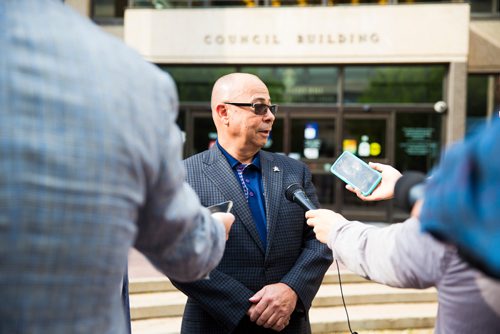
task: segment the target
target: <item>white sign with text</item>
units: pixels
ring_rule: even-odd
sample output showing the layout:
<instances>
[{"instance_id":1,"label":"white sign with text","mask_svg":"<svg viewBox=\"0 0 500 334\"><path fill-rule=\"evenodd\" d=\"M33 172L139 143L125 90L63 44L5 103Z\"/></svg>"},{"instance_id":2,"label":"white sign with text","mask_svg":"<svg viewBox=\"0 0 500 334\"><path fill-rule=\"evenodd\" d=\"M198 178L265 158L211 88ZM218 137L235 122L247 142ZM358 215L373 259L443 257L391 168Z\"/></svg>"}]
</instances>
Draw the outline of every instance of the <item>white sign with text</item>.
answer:
<instances>
[{"instance_id":1,"label":"white sign with text","mask_svg":"<svg viewBox=\"0 0 500 334\"><path fill-rule=\"evenodd\" d=\"M135 49L148 60L157 63L193 63L216 64L239 63L257 64L290 63L387 63L466 62L468 53L469 19L470 8L468 4L453 4L370 6L304 7L210 8L174 9L161 10L149 9L128 9L125 14L124 36L126 43Z\"/></svg>"}]
</instances>

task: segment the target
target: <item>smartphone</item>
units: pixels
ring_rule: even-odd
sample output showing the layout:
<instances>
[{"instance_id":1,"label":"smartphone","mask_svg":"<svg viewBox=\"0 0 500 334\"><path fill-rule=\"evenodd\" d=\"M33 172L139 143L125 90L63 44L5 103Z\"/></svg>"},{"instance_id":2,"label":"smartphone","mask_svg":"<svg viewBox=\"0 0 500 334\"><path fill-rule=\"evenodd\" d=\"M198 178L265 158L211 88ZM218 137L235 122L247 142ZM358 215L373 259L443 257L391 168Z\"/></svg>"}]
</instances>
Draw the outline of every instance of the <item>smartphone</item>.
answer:
<instances>
[{"instance_id":1,"label":"smartphone","mask_svg":"<svg viewBox=\"0 0 500 334\"><path fill-rule=\"evenodd\" d=\"M355 188L359 189L364 196L369 196L381 181L381 173L372 168L362 160L351 153L347 151L344 151L331 167L331 172L348 184Z\"/></svg>"},{"instance_id":2,"label":"smartphone","mask_svg":"<svg viewBox=\"0 0 500 334\"><path fill-rule=\"evenodd\" d=\"M233 203L231 200L220 203L207 207L211 213L222 212L228 213L232 209Z\"/></svg>"}]
</instances>

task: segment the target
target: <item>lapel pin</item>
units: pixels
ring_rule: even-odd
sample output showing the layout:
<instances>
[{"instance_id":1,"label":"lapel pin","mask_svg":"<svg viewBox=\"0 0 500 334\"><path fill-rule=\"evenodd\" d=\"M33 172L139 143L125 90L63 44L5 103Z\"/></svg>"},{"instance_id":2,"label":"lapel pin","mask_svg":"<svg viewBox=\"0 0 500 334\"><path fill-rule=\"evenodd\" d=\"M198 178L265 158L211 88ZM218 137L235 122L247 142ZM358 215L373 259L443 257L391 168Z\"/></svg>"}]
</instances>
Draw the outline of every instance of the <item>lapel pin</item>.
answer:
<instances>
[{"instance_id":1,"label":"lapel pin","mask_svg":"<svg viewBox=\"0 0 500 334\"><path fill-rule=\"evenodd\" d=\"M273 172L280 172L280 169L276 166L273 167Z\"/></svg>"}]
</instances>

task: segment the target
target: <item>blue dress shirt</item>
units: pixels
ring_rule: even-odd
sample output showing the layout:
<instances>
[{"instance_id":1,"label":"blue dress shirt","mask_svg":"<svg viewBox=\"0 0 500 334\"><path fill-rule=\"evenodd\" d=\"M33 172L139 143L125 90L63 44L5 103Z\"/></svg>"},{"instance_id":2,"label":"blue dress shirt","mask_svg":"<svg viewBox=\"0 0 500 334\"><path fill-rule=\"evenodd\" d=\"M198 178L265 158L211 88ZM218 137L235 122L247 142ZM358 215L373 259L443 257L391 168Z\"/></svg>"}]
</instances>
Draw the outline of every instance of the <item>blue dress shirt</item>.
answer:
<instances>
[{"instance_id":1,"label":"blue dress shirt","mask_svg":"<svg viewBox=\"0 0 500 334\"><path fill-rule=\"evenodd\" d=\"M259 152L255 155L251 164L243 164L229 154L217 141L216 144L228 161L237 179L241 186L247 200L255 224L265 250L267 246L267 226L266 213L262 180L260 156Z\"/></svg>"}]
</instances>

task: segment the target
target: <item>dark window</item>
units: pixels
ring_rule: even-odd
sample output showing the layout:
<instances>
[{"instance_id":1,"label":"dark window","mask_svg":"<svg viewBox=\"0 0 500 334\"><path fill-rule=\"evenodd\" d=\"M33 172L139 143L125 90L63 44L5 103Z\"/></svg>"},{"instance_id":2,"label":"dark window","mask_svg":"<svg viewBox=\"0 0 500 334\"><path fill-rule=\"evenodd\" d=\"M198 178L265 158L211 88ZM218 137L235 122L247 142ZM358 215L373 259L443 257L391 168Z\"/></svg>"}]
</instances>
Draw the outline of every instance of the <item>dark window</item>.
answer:
<instances>
[{"instance_id":1,"label":"dark window","mask_svg":"<svg viewBox=\"0 0 500 334\"><path fill-rule=\"evenodd\" d=\"M489 75L469 75L467 83L467 105L466 128L468 134L472 133L482 125L486 121L488 104L488 87Z\"/></svg>"},{"instance_id":2,"label":"dark window","mask_svg":"<svg viewBox=\"0 0 500 334\"><path fill-rule=\"evenodd\" d=\"M345 103L433 103L442 99L443 91L443 80L446 70L445 66L435 65L429 65L425 66L372 66L346 67L345 72L345 92L344 97Z\"/></svg>"},{"instance_id":3,"label":"dark window","mask_svg":"<svg viewBox=\"0 0 500 334\"><path fill-rule=\"evenodd\" d=\"M182 66L161 66L159 67L168 72L173 78L177 86L180 102L202 102L210 104L212 87L217 79L226 74L236 72L236 67L227 66L215 67L204 67Z\"/></svg>"},{"instance_id":4,"label":"dark window","mask_svg":"<svg viewBox=\"0 0 500 334\"><path fill-rule=\"evenodd\" d=\"M386 132L387 126L385 120L369 119L354 119L344 121L344 126L343 151L347 150L356 155L362 158L370 159L381 159L386 158L385 145L386 147Z\"/></svg>"},{"instance_id":5,"label":"dark window","mask_svg":"<svg viewBox=\"0 0 500 334\"><path fill-rule=\"evenodd\" d=\"M211 116L208 113L207 117L200 117L194 119L194 123L193 134L186 133L186 135L190 135L194 137L194 150L193 154L199 153L210 148L216 142L217 136L216 129Z\"/></svg>"},{"instance_id":6,"label":"dark window","mask_svg":"<svg viewBox=\"0 0 500 334\"><path fill-rule=\"evenodd\" d=\"M91 14L92 18L97 19L110 19L123 18L125 9L128 4L128 0L91 0Z\"/></svg>"},{"instance_id":7,"label":"dark window","mask_svg":"<svg viewBox=\"0 0 500 334\"><path fill-rule=\"evenodd\" d=\"M447 66L437 65L415 66L297 66L290 65L272 66L243 65L211 66L169 65L160 67L171 74L177 85L182 106L180 124L186 131L186 157L208 149L215 142L216 134L210 111L210 101L213 84L220 76L234 72L249 72L258 75L269 88L272 101L280 106L269 142L264 149L273 152L282 153L303 161L310 169L320 202L324 207L338 210L351 219L360 219L364 221L398 221L406 215L392 208L391 203L387 201L374 203L363 202L344 188L345 184L330 172L331 165L343 150L353 151L364 160L391 164L401 171L418 170L427 173L436 165L441 149L442 114L435 113L431 106L443 98L443 84ZM471 80L470 85L485 87L480 75L478 84ZM371 109L365 110L359 103L370 105ZM345 89L342 93L339 88L343 79ZM347 104L343 105L338 102L345 100ZM344 99L337 94L345 94ZM495 75L496 83L500 77Z\"/></svg>"},{"instance_id":8,"label":"dark window","mask_svg":"<svg viewBox=\"0 0 500 334\"><path fill-rule=\"evenodd\" d=\"M337 100L337 87L338 69L332 66L304 67L295 67L275 66L271 67L261 66L243 66L240 71L255 74L265 82L269 89L272 100L278 103L335 103Z\"/></svg>"},{"instance_id":9,"label":"dark window","mask_svg":"<svg viewBox=\"0 0 500 334\"><path fill-rule=\"evenodd\" d=\"M284 122L283 118L276 118L273 124L272 131L268 140L268 141L264 147L265 150L273 152L282 153L284 152Z\"/></svg>"},{"instance_id":10,"label":"dark window","mask_svg":"<svg viewBox=\"0 0 500 334\"><path fill-rule=\"evenodd\" d=\"M329 118L317 118L307 117L307 119L292 119L291 124L291 148L290 152L294 157L304 159L314 160L322 158L326 158L330 159L335 156L335 120L333 116ZM311 166L313 169L324 170L323 165ZM309 131L316 131L316 136L314 138L306 133Z\"/></svg>"},{"instance_id":11,"label":"dark window","mask_svg":"<svg viewBox=\"0 0 500 334\"><path fill-rule=\"evenodd\" d=\"M471 13L476 14L492 14L496 11L498 14L498 0L473 0L469 2L471 7Z\"/></svg>"},{"instance_id":12,"label":"dark window","mask_svg":"<svg viewBox=\"0 0 500 334\"><path fill-rule=\"evenodd\" d=\"M435 166L438 160L441 148L441 122L442 118L440 114L432 113L397 113L396 120L395 149L395 166L399 171L412 170L428 173Z\"/></svg>"}]
</instances>

